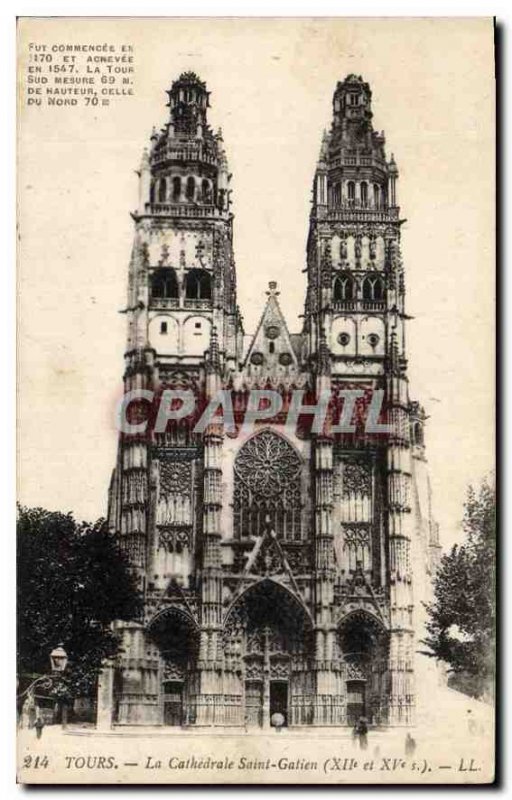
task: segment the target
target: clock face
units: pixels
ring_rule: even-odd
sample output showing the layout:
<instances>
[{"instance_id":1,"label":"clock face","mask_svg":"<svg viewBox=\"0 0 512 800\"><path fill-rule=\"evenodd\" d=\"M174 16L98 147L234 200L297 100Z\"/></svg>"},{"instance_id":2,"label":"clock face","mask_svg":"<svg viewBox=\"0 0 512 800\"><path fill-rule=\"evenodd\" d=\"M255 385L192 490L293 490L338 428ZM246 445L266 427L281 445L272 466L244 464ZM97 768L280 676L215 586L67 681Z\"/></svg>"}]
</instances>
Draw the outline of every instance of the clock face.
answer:
<instances>
[{"instance_id":1,"label":"clock face","mask_svg":"<svg viewBox=\"0 0 512 800\"><path fill-rule=\"evenodd\" d=\"M266 327L265 333L267 337L268 338L272 340L273 340L279 337L280 331L279 327L276 325L270 325Z\"/></svg>"}]
</instances>

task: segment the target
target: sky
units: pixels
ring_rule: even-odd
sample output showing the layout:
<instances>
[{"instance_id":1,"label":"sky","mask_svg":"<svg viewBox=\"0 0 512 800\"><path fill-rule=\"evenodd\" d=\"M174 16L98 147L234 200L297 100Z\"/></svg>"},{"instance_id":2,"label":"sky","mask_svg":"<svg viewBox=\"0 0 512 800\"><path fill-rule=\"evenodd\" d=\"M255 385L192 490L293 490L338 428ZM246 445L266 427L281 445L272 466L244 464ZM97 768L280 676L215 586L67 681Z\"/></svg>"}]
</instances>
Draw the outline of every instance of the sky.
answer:
<instances>
[{"instance_id":1,"label":"sky","mask_svg":"<svg viewBox=\"0 0 512 800\"><path fill-rule=\"evenodd\" d=\"M125 306L127 271L133 233L131 214L137 204L137 169L153 125L160 127L167 119L165 90L182 71L195 70L211 90L210 125L222 128L233 181L234 240L239 300L247 333L254 331L265 301L268 281L278 280L281 306L291 331L300 331L305 289L305 252L312 181L323 129L331 124L331 98L337 82L353 71L370 83L373 93L374 128L385 131L387 155L393 153L400 171L398 198L402 214L402 250L406 274L408 325L407 342L411 398L422 402L429 417L426 438L434 506L444 547L459 539L465 488L490 472L494 459L494 101L492 24L490 20L431 19L245 20L47 20L25 25L19 44L20 72L23 76L28 41L132 44L135 56L134 97L115 99L108 108L19 108L18 409L18 481L20 502L74 513L78 519L94 519L106 513L107 490L118 447L113 412L121 390L126 318L117 311Z\"/></svg>"}]
</instances>

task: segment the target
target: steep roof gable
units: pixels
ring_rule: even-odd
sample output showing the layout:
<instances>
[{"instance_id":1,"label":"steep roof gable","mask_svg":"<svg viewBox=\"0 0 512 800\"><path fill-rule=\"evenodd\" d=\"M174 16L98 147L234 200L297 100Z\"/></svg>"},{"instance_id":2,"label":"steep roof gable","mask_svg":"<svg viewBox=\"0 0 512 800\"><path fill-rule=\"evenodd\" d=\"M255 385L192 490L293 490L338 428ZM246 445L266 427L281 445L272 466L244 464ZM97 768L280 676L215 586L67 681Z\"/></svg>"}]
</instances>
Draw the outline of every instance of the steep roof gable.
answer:
<instances>
[{"instance_id":1,"label":"steep roof gable","mask_svg":"<svg viewBox=\"0 0 512 800\"><path fill-rule=\"evenodd\" d=\"M262 377L266 374L277 376L281 373L283 377L299 371L299 367L296 354L284 316L279 305L277 286L276 282L269 282L268 299L244 361L243 372Z\"/></svg>"}]
</instances>

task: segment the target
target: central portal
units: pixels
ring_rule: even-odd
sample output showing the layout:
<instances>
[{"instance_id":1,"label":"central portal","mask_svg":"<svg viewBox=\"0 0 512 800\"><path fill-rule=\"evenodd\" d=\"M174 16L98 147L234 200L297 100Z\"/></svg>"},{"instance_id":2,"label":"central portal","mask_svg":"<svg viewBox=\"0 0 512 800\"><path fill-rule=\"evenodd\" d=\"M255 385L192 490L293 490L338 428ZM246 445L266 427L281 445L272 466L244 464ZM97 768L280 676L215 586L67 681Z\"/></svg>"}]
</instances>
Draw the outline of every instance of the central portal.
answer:
<instances>
[{"instance_id":1,"label":"central portal","mask_svg":"<svg viewBox=\"0 0 512 800\"><path fill-rule=\"evenodd\" d=\"M306 611L299 601L289 590L270 580L263 580L245 592L228 616L224 634L225 668L233 693L240 692L245 726L270 728L274 714L282 714L282 725L290 726L301 722L299 703L310 691L309 685L313 647L310 622Z\"/></svg>"}]
</instances>

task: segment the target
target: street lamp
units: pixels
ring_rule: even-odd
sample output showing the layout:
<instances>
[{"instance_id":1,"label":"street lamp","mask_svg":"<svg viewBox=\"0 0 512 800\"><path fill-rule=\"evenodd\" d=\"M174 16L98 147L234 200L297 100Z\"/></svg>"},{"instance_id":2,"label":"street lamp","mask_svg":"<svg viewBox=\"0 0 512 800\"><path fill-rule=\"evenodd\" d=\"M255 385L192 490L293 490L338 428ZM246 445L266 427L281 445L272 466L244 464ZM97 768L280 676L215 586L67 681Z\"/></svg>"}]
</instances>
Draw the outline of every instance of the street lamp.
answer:
<instances>
[{"instance_id":1,"label":"street lamp","mask_svg":"<svg viewBox=\"0 0 512 800\"><path fill-rule=\"evenodd\" d=\"M54 648L50 654L50 660L52 672L56 673L60 673L64 672L67 666L68 660L68 656L61 643L56 648Z\"/></svg>"},{"instance_id":2,"label":"street lamp","mask_svg":"<svg viewBox=\"0 0 512 800\"><path fill-rule=\"evenodd\" d=\"M21 713L23 714L23 709L26 702L33 703L35 696L35 690L36 686L42 689L50 689L53 683L66 669L68 662L68 656L61 643L50 652L50 661L52 674L39 676L18 696L18 700L25 698L22 705ZM63 728L66 724L66 715L63 713Z\"/></svg>"}]
</instances>

